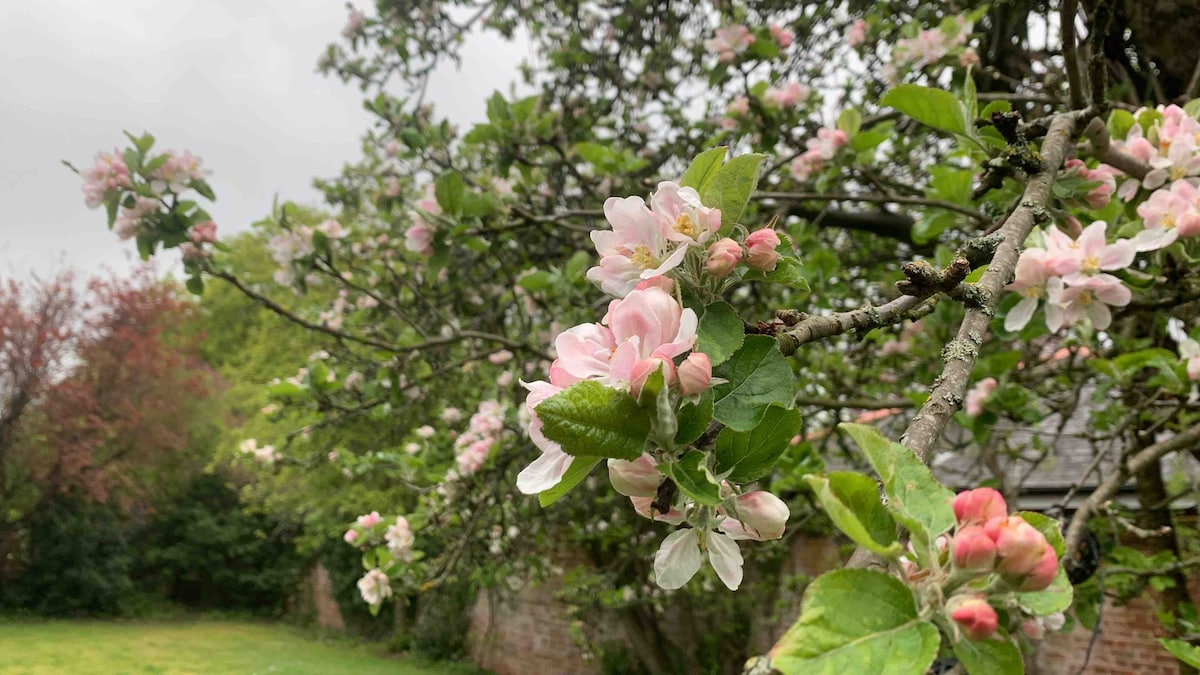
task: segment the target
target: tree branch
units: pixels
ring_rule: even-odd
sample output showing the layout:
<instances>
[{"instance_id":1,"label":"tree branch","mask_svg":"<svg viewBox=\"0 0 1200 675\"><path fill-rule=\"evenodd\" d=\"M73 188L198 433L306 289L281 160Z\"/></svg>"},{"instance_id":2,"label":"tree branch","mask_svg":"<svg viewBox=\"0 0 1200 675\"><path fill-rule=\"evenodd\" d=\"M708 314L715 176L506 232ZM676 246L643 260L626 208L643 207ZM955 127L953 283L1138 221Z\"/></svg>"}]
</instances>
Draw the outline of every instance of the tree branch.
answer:
<instances>
[{"instance_id":1,"label":"tree branch","mask_svg":"<svg viewBox=\"0 0 1200 675\"><path fill-rule=\"evenodd\" d=\"M1200 443L1200 426L1193 427L1166 440L1147 447L1127 459L1119 469L1111 474L1096 488L1075 513L1065 534L1066 552L1064 558L1073 559L1077 554L1085 532L1088 517L1119 492L1130 476L1137 473L1162 457L1176 451L1188 450Z\"/></svg>"},{"instance_id":2,"label":"tree branch","mask_svg":"<svg viewBox=\"0 0 1200 675\"><path fill-rule=\"evenodd\" d=\"M1148 164L1112 146L1107 126L1101 118L1095 117L1084 130L1084 134L1089 140L1086 151L1103 162L1138 180L1142 180L1151 169Z\"/></svg>"},{"instance_id":3,"label":"tree branch","mask_svg":"<svg viewBox=\"0 0 1200 675\"><path fill-rule=\"evenodd\" d=\"M759 192L754 199L786 201L847 201L882 204L903 204L935 208L955 212L971 218L982 225L986 226L991 224L991 219L974 209L950 202L928 198L910 196L861 194L805 192L801 193L779 192Z\"/></svg>"},{"instance_id":4,"label":"tree branch","mask_svg":"<svg viewBox=\"0 0 1200 675\"><path fill-rule=\"evenodd\" d=\"M1002 289L1012 278L1021 248L1033 227L1047 217L1046 206L1052 195L1052 185L1067 155L1076 123L1074 115L1068 113L1054 117L1041 152L1044 164L1041 172L1031 177L1017 207L1005 221L999 232L1001 238L990 264L975 287L977 306L968 308L955 338L943 348L945 365L928 398L901 437L901 442L923 461L927 462L934 446L954 413L962 406L970 375Z\"/></svg>"}]
</instances>

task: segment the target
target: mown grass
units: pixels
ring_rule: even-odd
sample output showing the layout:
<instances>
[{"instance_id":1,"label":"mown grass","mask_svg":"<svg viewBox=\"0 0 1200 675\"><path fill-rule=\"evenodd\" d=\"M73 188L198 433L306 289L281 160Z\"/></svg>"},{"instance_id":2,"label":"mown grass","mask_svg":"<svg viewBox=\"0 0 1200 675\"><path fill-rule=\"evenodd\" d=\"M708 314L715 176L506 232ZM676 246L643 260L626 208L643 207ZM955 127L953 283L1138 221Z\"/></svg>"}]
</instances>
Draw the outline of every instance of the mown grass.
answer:
<instances>
[{"instance_id":1,"label":"mown grass","mask_svg":"<svg viewBox=\"0 0 1200 675\"><path fill-rule=\"evenodd\" d=\"M383 656L379 648L345 641L321 640L301 630L281 625L249 622L193 620L159 623L76 620L33 621L0 620L0 673L7 675L87 675L217 673L324 675L348 672L357 675L427 675L471 672L468 668L420 664Z\"/></svg>"}]
</instances>

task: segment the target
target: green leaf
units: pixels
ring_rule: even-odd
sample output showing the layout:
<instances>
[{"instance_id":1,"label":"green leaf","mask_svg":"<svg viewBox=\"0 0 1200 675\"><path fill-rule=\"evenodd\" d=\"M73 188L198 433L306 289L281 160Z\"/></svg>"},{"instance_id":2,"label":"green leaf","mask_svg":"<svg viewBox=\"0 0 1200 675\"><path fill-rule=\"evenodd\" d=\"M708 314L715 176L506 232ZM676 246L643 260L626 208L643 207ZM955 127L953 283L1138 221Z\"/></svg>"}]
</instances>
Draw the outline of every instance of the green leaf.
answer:
<instances>
[{"instance_id":1,"label":"green leaf","mask_svg":"<svg viewBox=\"0 0 1200 675\"><path fill-rule=\"evenodd\" d=\"M565 453L575 456L608 457L629 460L637 459L642 453L651 427L649 415L627 394L594 381L582 381L540 403L536 410L543 424L543 432L547 438L560 444Z\"/></svg>"},{"instance_id":2,"label":"green leaf","mask_svg":"<svg viewBox=\"0 0 1200 675\"><path fill-rule=\"evenodd\" d=\"M111 229L115 222L120 205L120 193L116 191L112 191L106 195L104 201L106 212L108 228Z\"/></svg>"},{"instance_id":3,"label":"green leaf","mask_svg":"<svg viewBox=\"0 0 1200 675\"><path fill-rule=\"evenodd\" d=\"M701 195L703 204L720 210L722 214L722 231L726 231L739 221L758 183L760 166L766 158L764 154L752 153L735 157L719 169Z\"/></svg>"},{"instance_id":4,"label":"green leaf","mask_svg":"<svg viewBox=\"0 0 1200 675\"><path fill-rule=\"evenodd\" d=\"M698 322L696 350L708 355L714 367L724 362L742 347L745 337L745 332L742 320L728 303L719 301L706 306Z\"/></svg>"},{"instance_id":5,"label":"green leaf","mask_svg":"<svg viewBox=\"0 0 1200 675\"><path fill-rule=\"evenodd\" d=\"M1018 602L1027 612L1036 616L1043 616L1064 611L1069 608L1073 600L1073 588L1067 578L1065 570L1061 565L1058 573L1051 585L1045 589L1038 591L1016 593L1015 596Z\"/></svg>"},{"instance_id":6,"label":"green leaf","mask_svg":"<svg viewBox=\"0 0 1200 675\"><path fill-rule=\"evenodd\" d=\"M728 149L725 145L704 151L695 157L685 172L680 182L680 187L693 187L698 193L703 194L720 168Z\"/></svg>"},{"instance_id":7,"label":"green leaf","mask_svg":"<svg viewBox=\"0 0 1200 675\"><path fill-rule=\"evenodd\" d=\"M210 201L214 201L216 200L214 191L206 181L200 179L196 179L190 182L190 187L198 193Z\"/></svg>"},{"instance_id":8,"label":"green leaf","mask_svg":"<svg viewBox=\"0 0 1200 675\"><path fill-rule=\"evenodd\" d=\"M968 135L962 107L959 101L948 91L911 84L901 84L886 92L880 101L881 105L888 106L930 127L958 135Z\"/></svg>"},{"instance_id":9,"label":"green leaf","mask_svg":"<svg viewBox=\"0 0 1200 675\"><path fill-rule=\"evenodd\" d=\"M444 213L455 216L461 215L466 188L462 178L456 172L448 171L440 175L435 182L435 194L436 200Z\"/></svg>"},{"instance_id":10,"label":"green leaf","mask_svg":"<svg viewBox=\"0 0 1200 675\"><path fill-rule=\"evenodd\" d=\"M534 269L521 275L517 283L526 290L533 292L545 291L554 287L557 276L547 271Z\"/></svg>"},{"instance_id":11,"label":"green leaf","mask_svg":"<svg viewBox=\"0 0 1200 675\"><path fill-rule=\"evenodd\" d=\"M751 335L745 337L743 347L727 361L714 370L714 375L727 381L713 387L714 401L714 418L736 431L750 431L759 423L769 406L774 403L790 407L793 397L792 370L780 352L776 340L766 336Z\"/></svg>"},{"instance_id":12,"label":"green leaf","mask_svg":"<svg viewBox=\"0 0 1200 675\"><path fill-rule=\"evenodd\" d=\"M553 487L538 494L539 506L546 507L555 502L565 495L577 485L585 479L595 466L601 462L603 458L599 457L575 457L559 483Z\"/></svg>"},{"instance_id":13,"label":"green leaf","mask_svg":"<svg viewBox=\"0 0 1200 675\"><path fill-rule=\"evenodd\" d=\"M810 584L803 595L801 616L771 651L771 665L786 675L845 675L853 673L870 673L874 675L924 675L937 654L940 638L937 628L929 622L920 620L914 595L901 581L886 574L870 570L844 569L823 574Z\"/></svg>"},{"instance_id":14,"label":"green leaf","mask_svg":"<svg viewBox=\"0 0 1200 675\"><path fill-rule=\"evenodd\" d=\"M855 108L846 108L839 116L837 123L837 128L845 133L849 137L855 136L861 128L861 115Z\"/></svg>"},{"instance_id":15,"label":"green leaf","mask_svg":"<svg viewBox=\"0 0 1200 675\"><path fill-rule=\"evenodd\" d=\"M1016 514L1042 533L1060 558L1065 554L1065 543L1059 522L1055 519L1037 512L1022 511Z\"/></svg>"},{"instance_id":16,"label":"green leaf","mask_svg":"<svg viewBox=\"0 0 1200 675\"><path fill-rule=\"evenodd\" d=\"M1010 639L992 639L975 641L964 638L953 645L955 655L966 669L968 675L1020 675L1024 673L1024 664L1019 649Z\"/></svg>"},{"instance_id":17,"label":"green leaf","mask_svg":"<svg viewBox=\"0 0 1200 675\"><path fill-rule=\"evenodd\" d=\"M1194 119L1200 118L1200 99L1193 99L1184 105L1183 109L1186 114Z\"/></svg>"},{"instance_id":18,"label":"green leaf","mask_svg":"<svg viewBox=\"0 0 1200 675\"><path fill-rule=\"evenodd\" d=\"M185 285L186 289L191 293L198 296L203 294L204 288L203 278L198 275L188 276Z\"/></svg>"},{"instance_id":19,"label":"green leaf","mask_svg":"<svg viewBox=\"0 0 1200 675\"><path fill-rule=\"evenodd\" d=\"M736 483L745 483L757 480L770 473L779 458L787 448L791 439L800 431L801 421L799 410L770 405L761 420L751 431L741 432L727 427L718 434L715 447L715 472Z\"/></svg>"},{"instance_id":20,"label":"green leaf","mask_svg":"<svg viewBox=\"0 0 1200 675\"><path fill-rule=\"evenodd\" d=\"M1112 139L1119 140L1124 140L1127 136L1129 131L1136 122L1134 116L1128 111L1117 109L1110 114L1107 124L1108 130Z\"/></svg>"},{"instance_id":21,"label":"green leaf","mask_svg":"<svg viewBox=\"0 0 1200 675\"><path fill-rule=\"evenodd\" d=\"M955 525L956 521L952 507L953 493L941 484L924 464L907 448L886 438L874 427L858 424L843 423L838 426L851 436L867 457L883 482L885 490L889 498L888 507L898 522L923 541L929 542Z\"/></svg>"},{"instance_id":22,"label":"green leaf","mask_svg":"<svg viewBox=\"0 0 1200 675\"><path fill-rule=\"evenodd\" d=\"M682 446L692 443L701 437L711 423L713 415L713 399L711 390L704 392L697 403L686 402L678 409L677 420L678 427L675 438L676 444Z\"/></svg>"},{"instance_id":23,"label":"green leaf","mask_svg":"<svg viewBox=\"0 0 1200 675\"><path fill-rule=\"evenodd\" d=\"M868 476L852 472L834 472L828 475L812 474L802 477L813 490L833 523L857 544L885 557L894 558L904 549L897 540L896 523L881 502L879 496L877 483Z\"/></svg>"},{"instance_id":24,"label":"green leaf","mask_svg":"<svg viewBox=\"0 0 1200 675\"><path fill-rule=\"evenodd\" d=\"M686 495L701 504L708 506L716 506L721 503L720 490L719 486L705 465L705 455L701 451L688 451L679 461L663 463L658 466L669 477L673 479L678 488Z\"/></svg>"},{"instance_id":25,"label":"green leaf","mask_svg":"<svg viewBox=\"0 0 1200 675\"><path fill-rule=\"evenodd\" d=\"M1165 649L1182 662L1194 668L1200 669L1200 648L1179 639L1160 638L1159 642Z\"/></svg>"}]
</instances>

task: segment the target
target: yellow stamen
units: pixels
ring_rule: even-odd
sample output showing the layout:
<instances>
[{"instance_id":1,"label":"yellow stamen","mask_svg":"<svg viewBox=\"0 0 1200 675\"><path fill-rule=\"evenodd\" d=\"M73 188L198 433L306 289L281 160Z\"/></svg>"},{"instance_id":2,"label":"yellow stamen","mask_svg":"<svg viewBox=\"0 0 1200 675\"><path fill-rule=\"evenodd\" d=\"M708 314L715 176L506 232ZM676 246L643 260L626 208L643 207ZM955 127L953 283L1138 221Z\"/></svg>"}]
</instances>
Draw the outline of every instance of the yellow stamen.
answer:
<instances>
[{"instance_id":1,"label":"yellow stamen","mask_svg":"<svg viewBox=\"0 0 1200 675\"><path fill-rule=\"evenodd\" d=\"M643 269L652 269L657 267L660 263L652 254L648 247L641 245L635 248L631 257L632 261Z\"/></svg>"},{"instance_id":2,"label":"yellow stamen","mask_svg":"<svg viewBox=\"0 0 1200 675\"><path fill-rule=\"evenodd\" d=\"M1179 180L1183 178L1187 175L1187 167L1172 167L1169 173L1170 180L1174 181Z\"/></svg>"},{"instance_id":3,"label":"yellow stamen","mask_svg":"<svg viewBox=\"0 0 1200 675\"><path fill-rule=\"evenodd\" d=\"M1100 271L1098 258L1091 256L1085 258L1081 266L1081 272L1088 275L1093 275L1098 273Z\"/></svg>"},{"instance_id":4,"label":"yellow stamen","mask_svg":"<svg viewBox=\"0 0 1200 675\"><path fill-rule=\"evenodd\" d=\"M677 219L673 227L676 232L683 234L694 239L697 234L697 228L694 222L687 213L682 213Z\"/></svg>"}]
</instances>

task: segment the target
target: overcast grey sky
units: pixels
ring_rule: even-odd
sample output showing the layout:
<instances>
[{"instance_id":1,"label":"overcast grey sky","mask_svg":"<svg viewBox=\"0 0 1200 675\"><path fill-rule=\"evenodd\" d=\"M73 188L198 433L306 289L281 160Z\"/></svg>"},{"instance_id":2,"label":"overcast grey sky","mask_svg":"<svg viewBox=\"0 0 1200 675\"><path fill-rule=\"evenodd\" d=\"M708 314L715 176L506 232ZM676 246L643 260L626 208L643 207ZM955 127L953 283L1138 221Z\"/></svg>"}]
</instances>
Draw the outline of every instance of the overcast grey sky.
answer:
<instances>
[{"instance_id":1,"label":"overcast grey sky","mask_svg":"<svg viewBox=\"0 0 1200 675\"><path fill-rule=\"evenodd\" d=\"M154 132L161 148L190 149L204 160L219 200L210 210L223 235L240 230L267 213L274 195L305 203L320 203L311 178L334 175L359 153L359 136L370 124L357 89L315 73L315 61L329 42L338 40L348 12L341 0L0 0L0 176L0 278L48 272L67 266L93 273L105 265L125 269L134 244L120 241L104 228L103 211L84 207L79 179L59 162L64 158L83 169L100 149L111 149L123 141L122 130ZM493 89L505 89L526 47L492 40L469 42L461 73L447 69L431 83L430 96L443 114L463 126L483 118L483 101Z\"/></svg>"}]
</instances>

